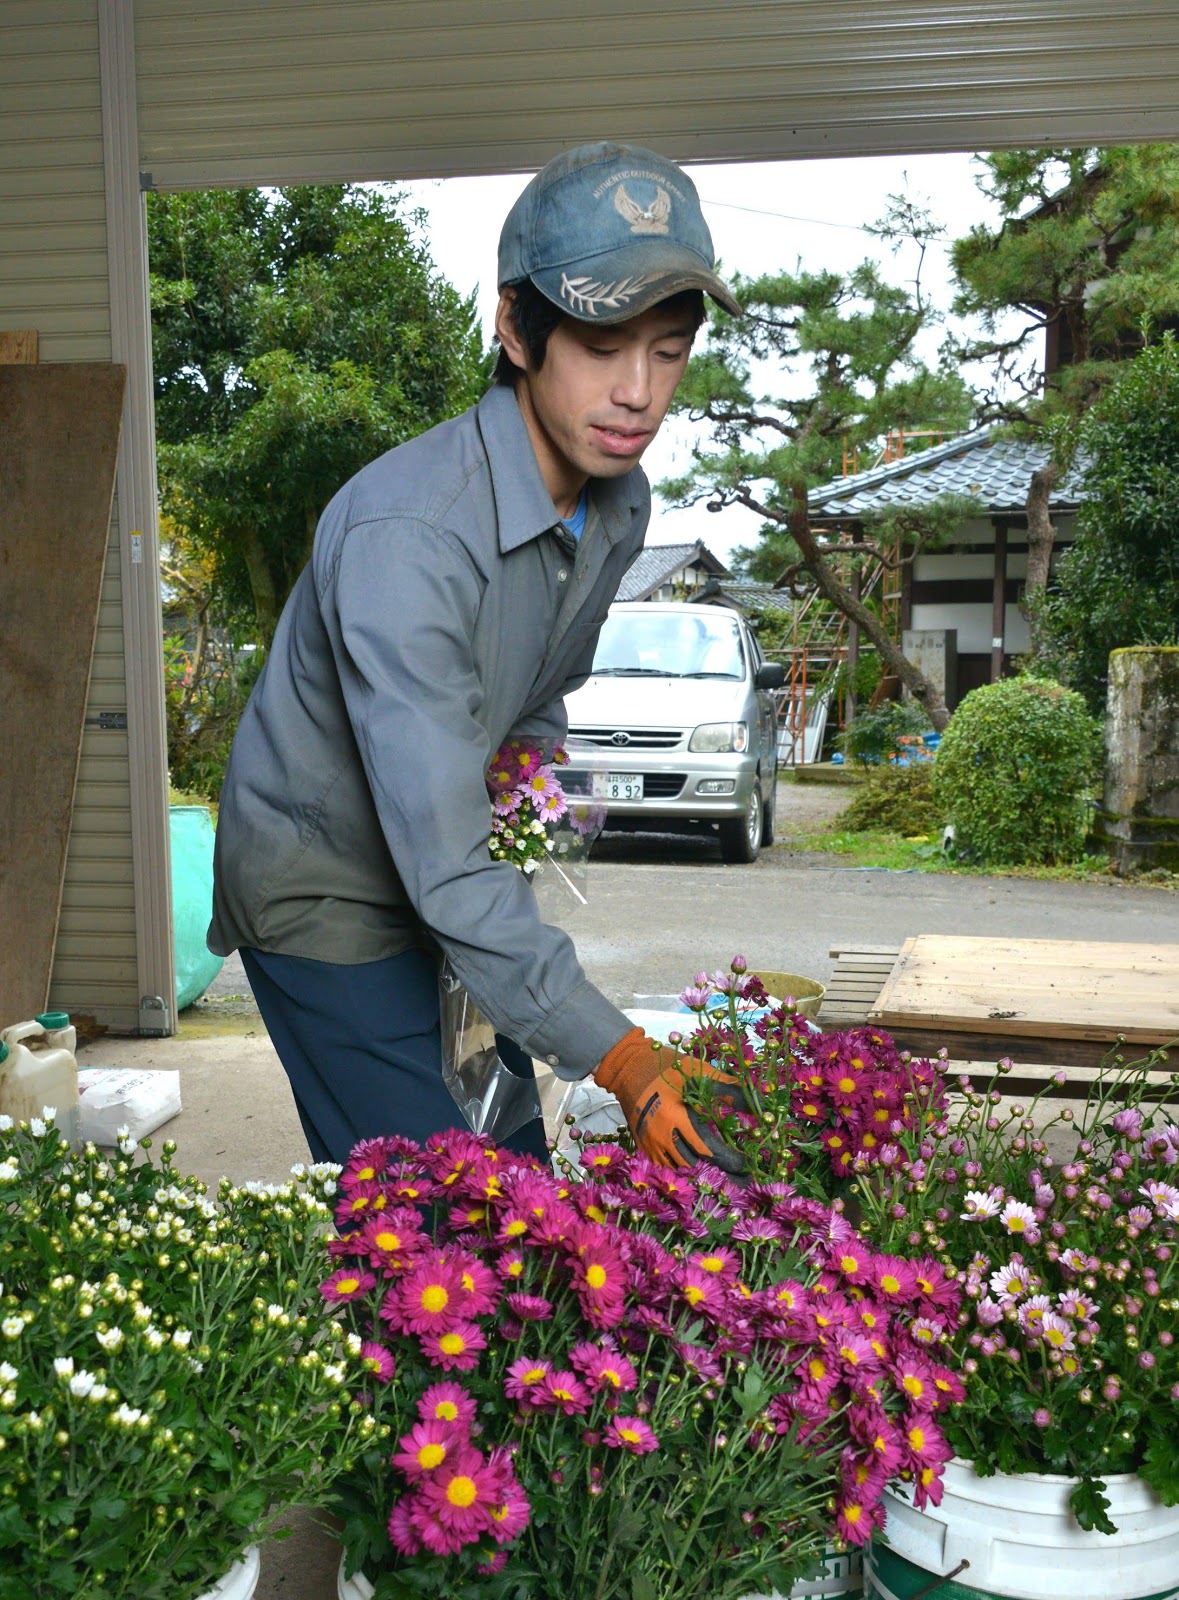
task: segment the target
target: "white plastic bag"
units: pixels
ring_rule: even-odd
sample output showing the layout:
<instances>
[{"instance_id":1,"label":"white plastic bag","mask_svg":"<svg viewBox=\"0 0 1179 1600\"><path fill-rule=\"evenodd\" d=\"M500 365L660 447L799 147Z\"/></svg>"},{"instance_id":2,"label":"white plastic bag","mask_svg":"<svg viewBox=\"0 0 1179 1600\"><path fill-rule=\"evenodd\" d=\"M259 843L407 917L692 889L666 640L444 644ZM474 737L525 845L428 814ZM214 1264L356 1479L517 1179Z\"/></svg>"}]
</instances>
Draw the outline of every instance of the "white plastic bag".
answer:
<instances>
[{"instance_id":1,"label":"white plastic bag","mask_svg":"<svg viewBox=\"0 0 1179 1600\"><path fill-rule=\"evenodd\" d=\"M116 1146L120 1129L125 1127L131 1139L141 1139L181 1112L179 1072L172 1070L142 1070L122 1068L81 1068L78 1073L81 1138L105 1146Z\"/></svg>"},{"instance_id":2,"label":"white plastic bag","mask_svg":"<svg viewBox=\"0 0 1179 1600\"><path fill-rule=\"evenodd\" d=\"M439 991L443 1078L451 1096L471 1131L501 1142L543 1113L535 1076L523 1077L511 1071L500 1058L494 1027L483 1016L446 959L439 972Z\"/></svg>"}]
</instances>

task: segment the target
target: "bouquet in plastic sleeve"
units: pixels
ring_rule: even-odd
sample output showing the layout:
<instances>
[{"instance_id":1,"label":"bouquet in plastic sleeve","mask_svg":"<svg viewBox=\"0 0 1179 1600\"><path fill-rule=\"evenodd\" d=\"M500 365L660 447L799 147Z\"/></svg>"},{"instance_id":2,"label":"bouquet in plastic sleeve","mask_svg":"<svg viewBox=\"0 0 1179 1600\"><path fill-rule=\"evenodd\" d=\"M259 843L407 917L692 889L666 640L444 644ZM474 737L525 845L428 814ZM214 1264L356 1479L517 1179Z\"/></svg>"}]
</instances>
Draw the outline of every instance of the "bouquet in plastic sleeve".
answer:
<instances>
[{"instance_id":1,"label":"bouquet in plastic sleeve","mask_svg":"<svg viewBox=\"0 0 1179 1600\"><path fill-rule=\"evenodd\" d=\"M584 876L589 847L601 828L605 811L585 797L567 796L555 772L569 760L562 747L555 747L549 760L538 746L519 739L503 743L485 773L492 813L489 848L493 860L511 862L535 885L546 920L557 921L553 911L573 900L584 904ZM440 1013L444 1082L471 1131L504 1140L541 1113L535 1079L512 1071L504 1062L495 1031L468 994L448 960L440 970Z\"/></svg>"}]
</instances>

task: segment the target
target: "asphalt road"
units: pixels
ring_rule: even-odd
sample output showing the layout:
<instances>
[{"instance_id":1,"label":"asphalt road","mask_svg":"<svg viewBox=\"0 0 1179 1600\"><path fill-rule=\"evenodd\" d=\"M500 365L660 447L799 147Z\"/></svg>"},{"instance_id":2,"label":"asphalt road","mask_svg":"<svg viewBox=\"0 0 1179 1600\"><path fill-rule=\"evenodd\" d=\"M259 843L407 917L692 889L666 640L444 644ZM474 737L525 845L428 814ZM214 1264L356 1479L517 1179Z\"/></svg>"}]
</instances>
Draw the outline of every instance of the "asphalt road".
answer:
<instances>
[{"instance_id":1,"label":"asphalt road","mask_svg":"<svg viewBox=\"0 0 1179 1600\"><path fill-rule=\"evenodd\" d=\"M678 992L698 969L726 966L735 953L744 954L755 969L789 971L824 981L834 968L828 949L838 943L899 943L915 933L938 933L1179 943L1179 895L1167 889L1102 880L1089 883L845 869L828 856L800 853L780 842L749 866L725 866L713 842L663 835L605 835L597 844L588 872L586 906L562 895L557 918L573 937L588 975L617 1005L633 1007L636 995ZM781 783L778 804L779 833L820 821L846 804L848 790ZM213 997L248 992L239 959L232 956L208 993Z\"/></svg>"}]
</instances>

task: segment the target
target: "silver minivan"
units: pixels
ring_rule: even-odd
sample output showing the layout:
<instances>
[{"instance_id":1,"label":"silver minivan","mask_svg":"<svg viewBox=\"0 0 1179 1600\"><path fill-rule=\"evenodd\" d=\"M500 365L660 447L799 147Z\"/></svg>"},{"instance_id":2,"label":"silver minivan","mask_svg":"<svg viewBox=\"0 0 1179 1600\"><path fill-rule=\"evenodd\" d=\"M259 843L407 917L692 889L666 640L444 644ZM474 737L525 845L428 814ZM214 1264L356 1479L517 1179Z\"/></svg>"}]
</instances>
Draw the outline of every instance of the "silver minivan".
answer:
<instances>
[{"instance_id":1,"label":"silver minivan","mask_svg":"<svg viewBox=\"0 0 1179 1600\"><path fill-rule=\"evenodd\" d=\"M589 681L567 698L569 767L561 777L570 792L590 794L607 809L607 828L716 832L726 862L751 862L773 840L777 765L777 716L771 691L783 684L784 668L764 661L755 637L740 614L727 608L691 603L630 602L613 604L603 625Z\"/></svg>"}]
</instances>

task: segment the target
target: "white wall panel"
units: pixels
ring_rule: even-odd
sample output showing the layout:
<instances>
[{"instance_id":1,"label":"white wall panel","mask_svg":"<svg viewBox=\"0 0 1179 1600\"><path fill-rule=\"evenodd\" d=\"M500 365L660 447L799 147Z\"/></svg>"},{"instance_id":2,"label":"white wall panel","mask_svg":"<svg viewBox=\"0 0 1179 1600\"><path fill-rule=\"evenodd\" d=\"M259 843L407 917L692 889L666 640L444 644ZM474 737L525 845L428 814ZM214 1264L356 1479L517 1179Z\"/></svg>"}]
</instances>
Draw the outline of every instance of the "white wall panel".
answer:
<instances>
[{"instance_id":1,"label":"white wall panel","mask_svg":"<svg viewBox=\"0 0 1179 1600\"><path fill-rule=\"evenodd\" d=\"M7 0L0 15L0 328L37 328L42 362L109 360L111 355L96 0ZM84 730L51 991L52 1005L93 1016L113 1029L132 1029L138 1022L127 734L88 725ZM99 624L86 717L126 707L117 528L112 528L101 590Z\"/></svg>"},{"instance_id":2,"label":"white wall panel","mask_svg":"<svg viewBox=\"0 0 1179 1600\"><path fill-rule=\"evenodd\" d=\"M159 187L441 175L533 168L558 149L585 139L612 137L648 143L686 161L987 148L1032 143L1103 142L1179 137L1179 11L1170 0L1131 0L1115 9L1098 0L867 3L863 0L610 0L592 7L571 0L264 0L136 0L141 163Z\"/></svg>"}]
</instances>

